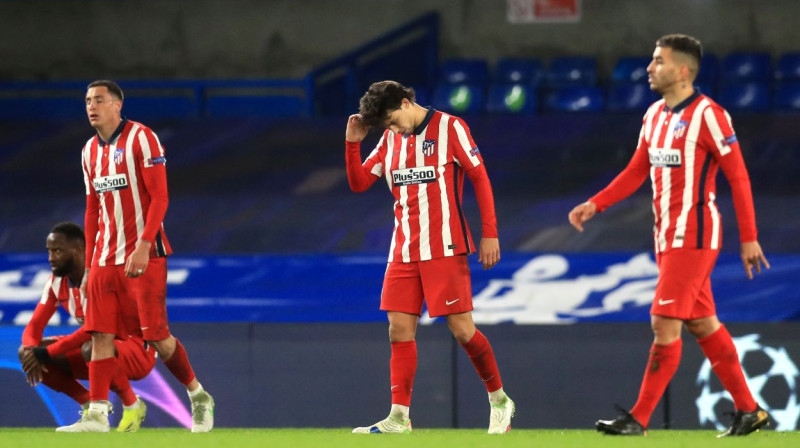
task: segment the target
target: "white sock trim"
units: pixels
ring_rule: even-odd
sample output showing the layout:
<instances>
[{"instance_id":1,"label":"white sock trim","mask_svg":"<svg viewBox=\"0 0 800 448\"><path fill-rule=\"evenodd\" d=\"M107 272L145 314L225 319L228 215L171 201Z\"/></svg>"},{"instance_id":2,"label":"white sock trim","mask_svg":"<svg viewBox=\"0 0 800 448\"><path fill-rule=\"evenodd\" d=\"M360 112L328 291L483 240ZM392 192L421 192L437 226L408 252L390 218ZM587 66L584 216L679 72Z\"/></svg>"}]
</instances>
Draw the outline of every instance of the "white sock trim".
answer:
<instances>
[{"instance_id":1,"label":"white sock trim","mask_svg":"<svg viewBox=\"0 0 800 448\"><path fill-rule=\"evenodd\" d=\"M488 395L490 403L497 404L503 403L507 397L507 395L504 391L502 387L501 388L495 391L488 393Z\"/></svg>"},{"instance_id":2,"label":"white sock trim","mask_svg":"<svg viewBox=\"0 0 800 448\"><path fill-rule=\"evenodd\" d=\"M198 384L198 388L193 391L190 391L187 389L188 396L192 398L197 396L203 392L204 392L203 386L199 383Z\"/></svg>"},{"instance_id":3,"label":"white sock trim","mask_svg":"<svg viewBox=\"0 0 800 448\"><path fill-rule=\"evenodd\" d=\"M410 407L398 404L391 404L390 416L396 419L400 418L403 422L404 421L409 419Z\"/></svg>"}]
</instances>

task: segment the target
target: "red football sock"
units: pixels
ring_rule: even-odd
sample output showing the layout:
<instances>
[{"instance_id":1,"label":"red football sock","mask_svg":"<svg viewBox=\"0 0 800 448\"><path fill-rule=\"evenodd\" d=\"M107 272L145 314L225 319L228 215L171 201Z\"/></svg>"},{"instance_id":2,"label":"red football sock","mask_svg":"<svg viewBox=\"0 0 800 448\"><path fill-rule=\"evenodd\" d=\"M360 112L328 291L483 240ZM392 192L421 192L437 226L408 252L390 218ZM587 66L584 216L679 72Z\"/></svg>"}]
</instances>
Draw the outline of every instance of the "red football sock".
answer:
<instances>
[{"instance_id":1,"label":"red football sock","mask_svg":"<svg viewBox=\"0 0 800 448\"><path fill-rule=\"evenodd\" d=\"M179 340L175 337L176 345L175 351L169 359L164 361L164 365L168 368L175 378L185 386L187 386L195 379L195 375L189 361L188 356L183 346Z\"/></svg>"},{"instance_id":2,"label":"red football sock","mask_svg":"<svg viewBox=\"0 0 800 448\"><path fill-rule=\"evenodd\" d=\"M117 359L113 357L90 362L89 363L90 401L108 401L110 385L112 380L117 370Z\"/></svg>"},{"instance_id":3,"label":"red football sock","mask_svg":"<svg viewBox=\"0 0 800 448\"><path fill-rule=\"evenodd\" d=\"M731 395L734 401L735 408L744 412L751 412L756 409L757 405L746 382L735 346L730 335L725 326L721 326L717 331L698 341L705 355L711 364L713 370L720 380L723 386Z\"/></svg>"},{"instance_id":4,"label":"red football sock","mask_svg":"<svg viewBox=\"0 0 800 448\"><path fill-rule=\"evenodd\" d=\"M402 342L391 342L390 373L392 404L397 404L405 406L410 406L413 383L417 367L417 351L416 342L414 340Z\"/></svg>"},{"instance_id":5,"label":"red football sock","mask_svg":"<svg viewBox=\"0 0 800 448\"><path fill-rule=\"evenodd\" d=\"M484 384L488 392L496 391L502 387L502 383L499 371L493 351L487 338L477 329L475 333L469 342L461 344L471 359L472 363Z\"/></svg>"},{"instance_id":6,"label":"red football sock","mask_svg":"<svg viewBox=\"0 0 800 448\"><path fill-rule=\"evenodd\" d=\"M647 429L651 415L676 371L680 362L682 345L682 338L667 345L652 344L651 350L638 399L631 412L634 418Z\"/></svg>"},{"instance_id":7,"label":"red football sock","mask_svg":"<svg viewBox=\"0 0 800 448\"><path fill-rule=\"evenodd\" d=\"M120 398L123 405L126 406L132 406L137 400L136 396L131 386L124 368L123 367L122 362L118 362L118 368L114 376L110 385L110 389L114 391Z\"/></svg>"},{"instance_id":8,"label":"red football sock","mask_svg":"<svg viewBox=\"0 0 800 448\"><path fill-rule=\"evenodd\" d=\"M48 366L48 372L43 372L42 383L54 390L65 394L80 404L86 403L90 400L90 396L89 392L80 382L68 375L52 366Z\"/></svg>"}]
</instances>

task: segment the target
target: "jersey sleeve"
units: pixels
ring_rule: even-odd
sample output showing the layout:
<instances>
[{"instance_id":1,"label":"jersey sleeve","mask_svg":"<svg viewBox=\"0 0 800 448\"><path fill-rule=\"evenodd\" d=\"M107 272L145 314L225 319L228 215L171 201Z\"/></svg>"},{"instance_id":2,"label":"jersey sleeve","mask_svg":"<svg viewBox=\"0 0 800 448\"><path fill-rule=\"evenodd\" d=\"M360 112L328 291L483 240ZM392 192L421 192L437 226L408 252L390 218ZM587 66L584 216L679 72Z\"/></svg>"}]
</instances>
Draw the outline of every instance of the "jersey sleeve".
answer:
<instances>
[{"instance_id":1,"label":"jersey sleeve","mask_svg":"<svg viewBox=\"0 0 800 448\"><path fill-rule=\"evenodd\" d=\"M90 150L91 140L84 148L83 152L82 163L86 193L86 205L84 225L86 253L85 262L85 267L88 268L91 266L96 243L97 235L99 231L99 199L92 182L92 177L90 171Z\"/></svg>"},{"instance_id":2,"label":"jersey sleeve","mask_svg":"<svg viewBox=\"0 0 800 448\"><path fill-rule=\"evenodd\" d=\"M363 163L361 161L360 142L352 142L346 141L346 150L345 157L348 180L351 190L355 192L363 192L372 186L376 180L384 175L384 169L381 154L386 152L382 149L385 147L386 138L389 131L386 130L377 145Z\"/></svg>"},{"instance_id":3,"label":"jersey sleeve","mask_svg":"<svg viewBox=\"0 0 800 448\"><path fill-rule=\"evenodd\" d=\"M22 340L22 345L31 347L38 346L41 342L44 330L53 314L55 314L58 304L57 299L52 291L52 285L53 277L51 276L45 284L41 298L34 311L31 319L23 331Z\"/></svg>"},{"instance_id":4,"label":"jersey sleeve","mask_svg":"<svg viewBox=\"0 0 800 448\"><path fill-rule=\"evenodd\" d=\"M718 161L723 172L730 185L740 234L740 242L749 242L757 240L757 228L750 180L739 145L729 114L720 107L709 106L703 113L704 124L709 131L703 136L709 140L704 142L706 147L710 149L712 156Z\"/></svg>"},{"instance_id":5,"label":"jersey sleeve","mask_svg":"<svg viewBox=\"0 0 800 448\"><path fill-rule=\"evenodd\" d=\"M454 117L452 124L448 130L448 140L453 143L453 156L455 160L467 173L471 170L483 164L483 160L479 150L472 137L469 129L463 119Z\"/></svg>"},{"instance_id":6,"label":"jersey sleeve","mask_svg":"<svg viewBox=\"0 0 800 448\"><path fill-rule=\"evenodd\" d=\"M65 354L65 353L76 348L80 348L84 343L91 340L91 334L85 331L84 331L82 327L68 335L60 338L55 342L47 346L46 349L50 357L54 357Z\"/></svg>"},{"instance_id":7,"label":"jersey sleeve","mask_svg":"<svg viewBox=\"0 0 800 448\"><path fill-rule=\"evenodd\" d=\"M161 227L165 217L169 202L168 198L165 151L155 133L147 128L143 128L136 136L141 158L139 161L144 184L151 201L145 219L145 226L141 238L152 243Z\"/></svg>"},{"instance_id":8,"label":"jersey sleeve","mask_svg":"<svg viewBox=\"0 0 800 448\"><path fill-rule=\"evenodd\" d=\"M489 178L484 164L480 164L479 166L466 172L473 185L480 213L482 225L482 237L487 238L498 238L497 222L494 203L493 193Z\"/></svg>"}]
</instances>

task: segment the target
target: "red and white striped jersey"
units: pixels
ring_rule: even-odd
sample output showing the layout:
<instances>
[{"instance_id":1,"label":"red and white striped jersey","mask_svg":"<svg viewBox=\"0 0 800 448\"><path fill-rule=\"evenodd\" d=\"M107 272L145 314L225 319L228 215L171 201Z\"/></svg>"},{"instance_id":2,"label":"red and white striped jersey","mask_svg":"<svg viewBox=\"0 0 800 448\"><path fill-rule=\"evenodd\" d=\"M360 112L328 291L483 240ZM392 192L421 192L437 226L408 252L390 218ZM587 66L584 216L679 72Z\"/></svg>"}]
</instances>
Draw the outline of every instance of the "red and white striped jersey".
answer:
<instances>
[{"instance_id":1,"label":"red and white striped jersey","mask_svg":"<svg viewBox=\"0 0 800 448\"><path fill-rule=\"evenodd\" d=\"M749 178L729 114L711 99L695 91L692 96L672 109L666 106L663 99L652 104L644 116L638 146L628 167L605 189L590 199L601 211L635 191L649 174L653 189L654 236L656 251L662 252L678 248L720 249L722 240L721 216L716 205L716 175L720 167L730 183L742 242L755 241L757 236L754 208Z\"/></svg>"},{"instance_id":2,"label":"red and white striped jersey","mask_svg":"<svg viewBox=\"0 0 800 448\"><path fill-rule=\"evenodd\" d=\"M483 237L497 237L493 198L483 160L466 124L462 119L430 109L424 121L409 135L397 134L387 129L374 149L361 166L357 145L352 160L348 152L348 176L351 169L360 169L371 174L369 183L384 175L395 200L394 206L395 222L389 257L389 262L412 262L475 252L475 247L462 208L464 176L466 171L475 186L483 225Z\"/></svg>"},{"instance_id":3,"label":"red and white striped jersey","mask_svg":"<svg viewBox=\"0 0 800 448\"><path fill-rule=\"evenodd\" d=\"M168 199L164 149L153 131L142 124L124 119L108 142L104 142L96 135L87 141L83 149L82 161L87 198L87 204L85 228L87 243L87 266L123 265L140 238L152 242L150 257L171 255L171 248L164 232L163 221L168 203Z\"/></svg>"},{"instance_id":4,"label":"red and white striped jersey","mask_svg":"<svg viewBox=\"0 0 800 448\"><path fill-rule=\"evenodd\" d=\"M73 285L67 276L59 276L51 275L44 287L42 295L31 320L26 327L23 333L23 346L36 346L41 342L43 331L50 319L60 305L73 317L79 320L84 318L84 310L86 306L86 297L81 294L79 285Z\"/></svg>"}]
</instances>

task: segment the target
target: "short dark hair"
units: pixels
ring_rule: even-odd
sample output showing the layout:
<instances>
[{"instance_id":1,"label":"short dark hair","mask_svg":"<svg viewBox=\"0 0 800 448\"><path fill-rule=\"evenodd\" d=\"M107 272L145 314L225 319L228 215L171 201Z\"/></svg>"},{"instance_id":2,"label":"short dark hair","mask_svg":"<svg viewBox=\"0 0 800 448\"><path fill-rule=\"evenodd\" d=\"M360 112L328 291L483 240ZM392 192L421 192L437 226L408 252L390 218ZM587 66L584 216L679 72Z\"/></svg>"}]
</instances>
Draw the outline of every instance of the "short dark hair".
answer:
<instances>
[{"instance_id":1,"label":"short dark hair","mask_svg":"<svg viewBox=\"0 0 800 448\"><path fill-rule=\"evenodd\" d=\"M75 223L69 222L62 222L57 224L51 229L50 233L56 233L64 235L67 240L71 242L80 244L81 246L85 246L85 236L83 231L81 227Z\"/></svg>"},{"instance_id":2,"label":"short dark hair","mask_svg":"<svg viewBox=\"0 0 800 448\"><path fill-rule=\"evenodd\" d=\"M683 34L670 34L661 37L656 41L656 46L670 48L674 51L680 52L689 56L696 62L698 71L700 67L700 63L703 55L702 43L697 39L691 36Z\"/></svg>"},{"instance_id":3,"label":"short dark hair","mask_svg":"<svg viewBox=\"0 0 800 448\"><path fill-rule=\"evenodd\" d=\"M93 87L106 87L111 95L120 101L124 100L124 95L122 90L116 82L109 80L97 80L92 82L87 86L87 90Z\"/></svg>"},{"instance_id":4,"label":"short dark hair","mask_svg":"<svg viewBox=\"0 0 800 448\"><path fill-rule=\"evenodd\" d=\"M381 127L385 126L387 117L391 112L400 108L404 98L411 102L415 102L415 92L413 88L404 86L398 82L394 81L381 81L371 84L366 93L361 97L359 107L359 112L362 116L361 121L364 125L372 127Z\"/></svg>"}]
</instances>

